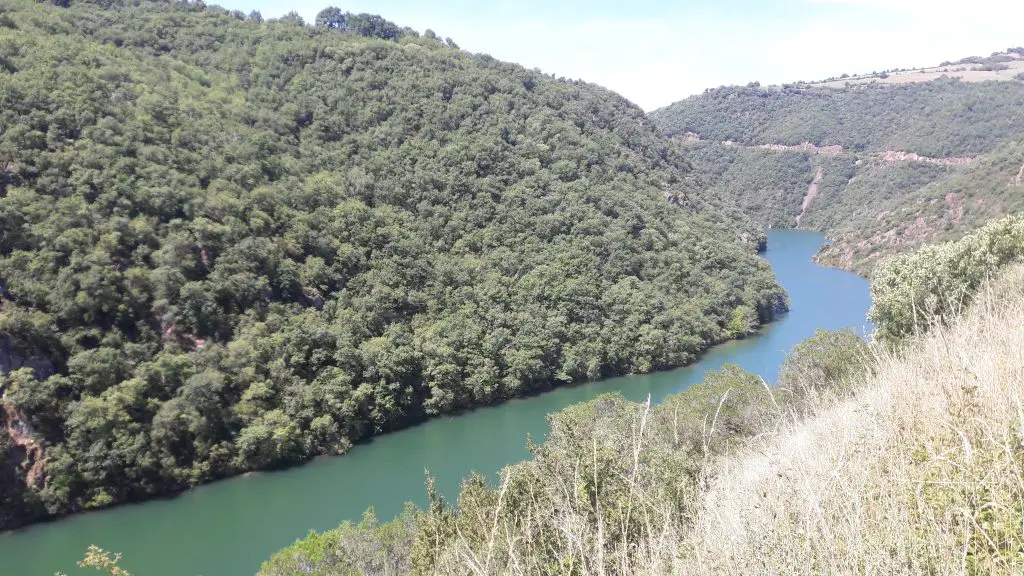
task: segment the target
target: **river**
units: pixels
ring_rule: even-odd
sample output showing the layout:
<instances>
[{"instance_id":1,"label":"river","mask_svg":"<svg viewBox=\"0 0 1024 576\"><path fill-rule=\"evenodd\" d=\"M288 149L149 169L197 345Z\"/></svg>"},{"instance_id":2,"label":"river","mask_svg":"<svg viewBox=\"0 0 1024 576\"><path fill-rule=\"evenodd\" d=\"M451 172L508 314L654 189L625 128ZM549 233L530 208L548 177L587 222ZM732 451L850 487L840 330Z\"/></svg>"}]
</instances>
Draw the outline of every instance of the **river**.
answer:
<instances>
[{"instance_id":1,"label":"river","mask_svg":"<svg viewBox=\"0 0 1024 576\"><path fill-rule=\"evenodd\" d=\"M854 274L815 265L810 259L825 240L821 234L789 230L771 230L765 256L791 297L791 312L761 330L761 335L715 347L690 367L652 374L610 379L557 390L460 415L445 417L359 445L345 456L321 459L292 470L248 475L208 485L176 497L78 515L0 535L0 572L13 576L52 576L57 569L75 575L74 563L91 543L125 555L121 565L136 576L231 576L253 574L268 556L312 530L331 529L345 519L357 520L368 506L373 506L381 518L392 518L406 501L425 503L424 470L429 469L443 495L454 499L461 479L472 470L492 475L503 466L528 457L524 444L528 434L539 440L545 434L545 415L604 393L618 391L629 399L658 401L701 380L703 372L731 362L774 381L787 350L819 328L852 327L867 330L865 317L870 303L868 282Z\"/></svg>"}]
</instances>

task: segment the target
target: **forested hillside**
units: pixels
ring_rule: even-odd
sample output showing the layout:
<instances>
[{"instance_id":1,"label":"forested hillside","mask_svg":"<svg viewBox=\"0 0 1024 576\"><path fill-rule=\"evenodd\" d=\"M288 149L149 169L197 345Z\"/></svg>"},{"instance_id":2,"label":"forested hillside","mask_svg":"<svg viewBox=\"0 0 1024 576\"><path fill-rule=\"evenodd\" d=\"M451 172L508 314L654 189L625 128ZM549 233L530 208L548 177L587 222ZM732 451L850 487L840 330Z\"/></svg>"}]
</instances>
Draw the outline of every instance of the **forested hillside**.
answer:
<instances>
[{"instance_id":1,"label":"forested hillside","mask_svg":"<svg viewBox=\"0 0 1024 576\"><path fill-rule=\"evenodd\" d=\"M888 260L872 283L872 318L879 336L870 344L850 330L820 331L794 348L782 364L776 388L733 364L705 374L704 382L652 406L609 394L549 416L549 432L543 444L532 446L533 458L505 468L495 484L476 474L465 479L455 506L432 492L428 509L409 508L393 522L381 523L369 512L360 523L309 536L269 558L260 576L402 574L479 575L534 574L861 574L1019 574L1024 568L1021 502L1024 498L1020 398L1024 383L1024 217L1010 217L992 223L954 243L932 246Z\"/></svg>"},{"instance_id":2,"label":"forested hillside","mask_svg":"<svg viewBox=\"0 0 1024 576\"><path fill-rule=\"evenodd\" d=\"M36 518L176 491L211 479L344 451L360 439L441 414L585 379L686 364L710 344L750 332L784 306L784 295L756 251L764 233L737 209L696 187L678 146L661 135L637 107L601 87L558 79L466 51L428 31L422 35L373 16L326 10L312 27L294 15L275 21L182 2L61 2L62 6L20 0L0 4L0 432L0 530Z\"/></svg>"},{"instance_id":3,"label":"forested hillside","mask_svg":"<svg viewBox=\"0 0 1024 576\"><path fill-rule=\"evenodd\" d=\"M1020 210L1024 159L1019 142L1024 136L1024 81L968 83L944 77L930 82L899 84L864 84L838 88L802 85L729 87L714 89L651 113L652 120L668 135L684 143L699 175L716 194L739 205L765 225L823 230L834 240L819 257L821 262L869 273L883 255L931 242L958 237L991 218Z\"/></svg>"},{"instance_id":4,"label":"forested hillside","mask_svg":"<svg viewBox=\"0 0 1024 576\"><path fill-rule=\"evenodd\" d=\"M944 78L932 82L895 85L866 85L837 89L804 86L762 87L757 85L711 89L651 113L651 118L670 136L694 133L704 140L731 141L744 145L780 144L797 145L806 142L819 146L839 145L852 152L900 150L931 157L971 156L987 152L1006 139L1024 132L1024 82L998 82L970 83Z\"/></svg>"}]
</instances>

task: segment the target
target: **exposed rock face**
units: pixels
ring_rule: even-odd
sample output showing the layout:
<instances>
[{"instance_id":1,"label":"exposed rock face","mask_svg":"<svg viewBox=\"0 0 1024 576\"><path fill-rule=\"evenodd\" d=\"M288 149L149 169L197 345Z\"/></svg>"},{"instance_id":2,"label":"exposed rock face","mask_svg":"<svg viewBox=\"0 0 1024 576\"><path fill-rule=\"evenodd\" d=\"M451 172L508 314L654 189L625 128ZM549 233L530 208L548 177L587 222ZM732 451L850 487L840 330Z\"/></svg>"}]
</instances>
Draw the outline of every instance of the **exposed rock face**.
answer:
<instances>
[{"instance_id":1,"label":"exposed rock face","mask_svg":"<svg viewBox=\"0 0 1024 576\"><path fill-rule=\"evenodd\" d=\"M894 163L902 161L913 161L929 163L938 165L955 166L959 166L969 164L975 158L966 157L935 158L924 156L911 152L889 150L882 153L882 159L887 163Z\"/></svg>"},{"instance_id":2,"label":"exposed rock face","mask_svg":"<svg viewBox=\"0 0 1024 576\"><path fill-rule=\"evenodd\" d=\"M665 197L669 202L687 210L691 211L693 210L693 206L688 197L683 192L671 192L663 189L663 193Z\"/></svg>"},{"instance_id":3,"label":"exposed rock face","mask_svg":"<svg viewBox=\"0 0 1024 576\"><path fill-rule=\"evenodd\" d=\"M44 454L42 446L36 441L34 431L23 414L18 410L11 403L4 401L0 410L0 433L6 433L13 442L13 447L7 456L20 471L27 488L39 490L45 487L44 460Z\"/></svg>"},{"instance_id":4,"label":"exposed rock face","mask_svg":"<svg viewBox=\"0 0 1024 576\"><path fill-rule=\"evenodd\" d=\"M46 483L44 463L44 450L26 416L15 405L8 401L2 384L0 384L0 435L5 435L10 438L0 442L0 447L5 447L0 453L0 466L7 468L8 472L3 472L0 476L8 486L0 486L0 494L10 492L12 488L9 483L24 484L23 488L19 486L14 488L18 492L25 490L42 490ZM22 368L32 368L37 378L47 378L54 373L54 366L50 360L41 355L21 353L10 336L0 334L0 376ZM0 513L0 523L4 520ZM0 524L0 530L6 528Z\"/></svg>"},{"instance_id":5,"label":"exposed rock face","mask_svg":"<svg viewBox=\"0 0 1024 576\"><path fill-rule=\"evenodd\" d=\"M801 221L813 199L818 195L819 189L818 188L823 176L823 171L821 167L818 167L813 180L809 187L808 191L805 195L802 202L801 213L797 216L796 221L798 227Z\"/></svg>"},{"instance_id":6,"label":"exposed rock face","mask_svg":"<svg viewBox=\"0 0 1024 576\"><path fill-rule=\"evenodd\" d=\"M818 146L806 141L798 145L764 144L757 148L778 151L803 151L810 152L814 154L820 154L833 156L841 154L844 150L843 146L839 145Z\"/></svg>"},{"instance_id":7,"label":"exposed rock face","mask_svg":"<svg viewBox=\"0 0 1024 576\"><path fill-rule=\"evenodd\" d=\"M34 370L37 379L46 379L54 373L53 363L46 357L39 355L24 355L19 353L12 339L8 336L0 335L0 374L6 374L21 368L30 368Z\"/></svg>"}]
</instances>

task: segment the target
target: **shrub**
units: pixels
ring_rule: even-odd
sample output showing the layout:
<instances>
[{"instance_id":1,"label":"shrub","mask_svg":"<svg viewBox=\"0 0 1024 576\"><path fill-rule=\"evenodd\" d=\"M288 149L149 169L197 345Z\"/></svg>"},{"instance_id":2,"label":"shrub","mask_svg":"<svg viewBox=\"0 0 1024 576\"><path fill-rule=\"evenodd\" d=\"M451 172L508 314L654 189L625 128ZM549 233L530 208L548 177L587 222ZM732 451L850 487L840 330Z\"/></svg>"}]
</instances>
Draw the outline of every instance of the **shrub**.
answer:
<instances>
[{"instance_id":1,"label":"shrub","mask_svg":"<svg viewBox=\"0 0 1024 576\"><path fill-rule=\"evenodd\" d=\"M352 576L368 574L409 574L412 568L411 555L421 513L408 504L403 514L393 521L381 524L376 517L372 508L366 511L361 522L357 526L347 522L336 529L321 533L311 532L308 537L274 555L262 565L260 574L266 576L280 576L298 574L306 574L312 576Z\"/></svg>"},{"instance_id":2,"label":"shrub","mask_svg":"<svg viewBox=\"0 0 1024 576\"><path fill-rule=\"evenodd\" d=\"M877 268L871 287L873 304L868 317L876 326L876 335L879 340L892 342L916 333L933 322L940 322L949 316L958 313L971 297L981 283L1006 264L1020 260L1024 252L1024 215L1007 217L993 222L957 241L938 245L927 246L916 251L886 259Z\"/></svg>"},{"instance_id":3,"label":"shrub","mask_svg":"<svg viewBox=\"0 0 1024 576\"><path fill-rule=\"evenodd\" d=\"M850 329L845 329L832 331L819 329L813 336L796 345L788 355L781 367L778 385L781 390L799 399L805 398L817 392L840 390L845 389L853 378L861 376L870 365L871 354L867 342Z\"/></svg>"}]
</instances>

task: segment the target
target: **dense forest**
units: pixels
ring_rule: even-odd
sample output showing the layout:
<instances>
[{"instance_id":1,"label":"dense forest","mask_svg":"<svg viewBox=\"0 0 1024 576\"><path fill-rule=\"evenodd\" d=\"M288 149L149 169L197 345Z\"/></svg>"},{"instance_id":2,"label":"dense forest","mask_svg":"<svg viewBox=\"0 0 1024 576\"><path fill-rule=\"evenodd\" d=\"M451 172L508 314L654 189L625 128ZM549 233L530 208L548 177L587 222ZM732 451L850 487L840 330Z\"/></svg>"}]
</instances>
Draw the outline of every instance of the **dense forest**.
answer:
<instances>
[{"instance_id":1,"label":"dense forest","mask_svg":"<svg viewBox=\"0 0 1024 576\"><path fill-rule=\"evenodd\" d=\"M818 261L869 275L883 256L931 242L954 239L994 218L1024 210L1024 151L1020 142L1024 135L1024 83L1010 81L971 83L942 78L930 82L858 85L845 88L790 86L765 88L755 85L714 89L651 113L652 120L667 134L682 142L695 170L695 175L713 194L737 205L766 226L797 227L826 232L834 242L824 247Z\"/></svg>"},{"instance_id":2,"label":"dense forest","mask_svg":"<svg viewBox=\"0 0 1024 576\"><path fill-rule=\"evenodd\" d=\"M346 450L353 442L430 417L580 380L684 365L712 343L747 334L785 306L785 296L756 252L764 232L731 204L699 188L680 147L662 135L637 106L598 86L553 77L465 51L429 30L421 34L379 18L328 9L309 25L293 14L275 21L187 2L17 0L0 8L0 433L0 529L43 517L166 493L248 470L276 467Z\"/></svg>"},{"instance_id":3,"label":"dense forest","mask_svg":"<svg viewBox=\"0 0 1024 576\"><path fill-rule=\"evenodd\" d=\"M692 133L711 141L731 141L745 145L777 144L794 145L809 142L818 146L839 145L853 152L892 150L908 151L931 157L973 156L990 150L1003 141L1024 132L1024 82L997 82L969 83L947 77L930 82L899 84L870 84L841 89L802 86L764 87L757 85L711 89L651 113L650 117L666 134L673 136Z\"/></svg>"}]
</instances>

